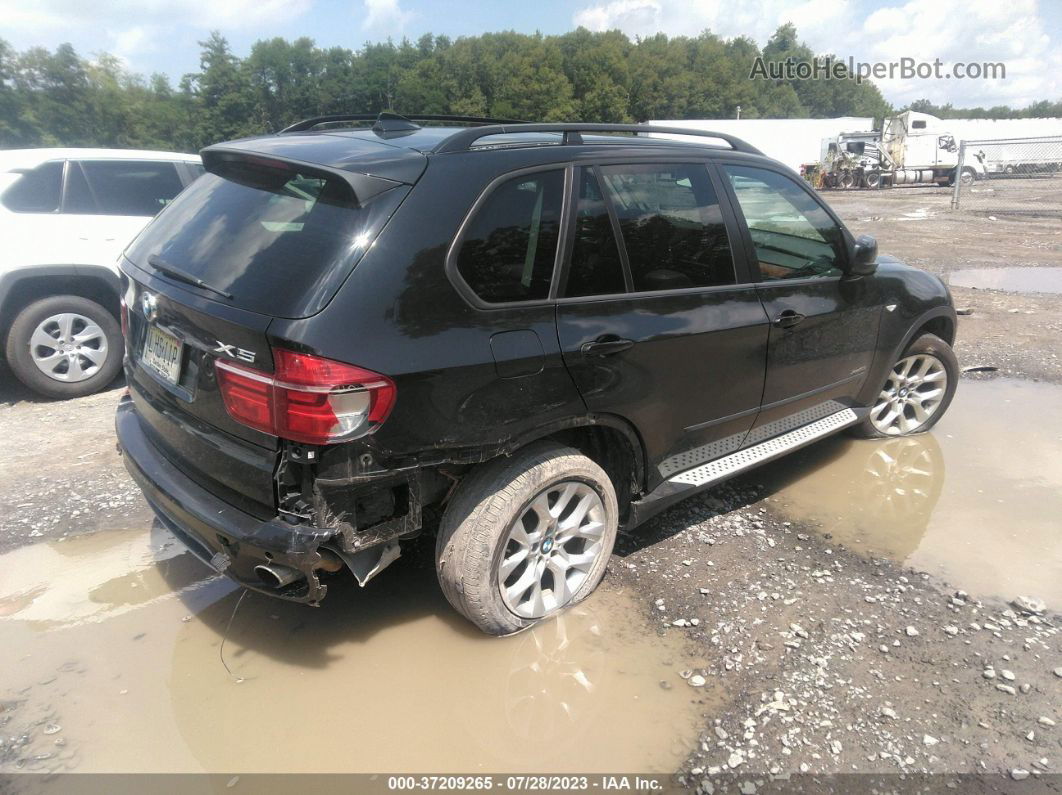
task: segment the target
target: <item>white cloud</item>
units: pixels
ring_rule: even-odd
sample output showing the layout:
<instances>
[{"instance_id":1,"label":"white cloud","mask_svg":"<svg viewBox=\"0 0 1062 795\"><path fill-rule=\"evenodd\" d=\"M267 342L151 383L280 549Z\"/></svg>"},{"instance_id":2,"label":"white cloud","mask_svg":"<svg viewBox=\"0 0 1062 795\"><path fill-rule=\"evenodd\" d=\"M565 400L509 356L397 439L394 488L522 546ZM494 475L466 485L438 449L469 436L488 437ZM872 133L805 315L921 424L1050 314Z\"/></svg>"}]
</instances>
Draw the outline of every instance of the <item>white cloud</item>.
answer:
<instances>
[{"instance_id":1,"label":"white cloud","mask_svg":"<svg viewBox=\"0 0 1062 795\"><path fill-rule=\"evenodd\" d=\"M414 12L402 10L399 0L363 0L363 6L365 17L361 26L363 30L380 34L395 35L400 34L411 19L415 16Z\"/></svg>"},{"instance_id":2,"label":"white cloud","mask_svg":"<svg viewBox=\"0 0 1062 795\"><path fill-rule=\"evenodd\" d=\"M0 16L6 29L31 34L59 31L72 32L86 26L99 30L126 29L132 19L140 25L183 25L205 30L213 28L240 29L254 29L293 19L302 15L311 7L313 0L216 0L209 2L194 0L112 0L90 3L79 0L37 0L29 11L25 0L0 0Z\"/></svg>"},{"instance_id":3,"label":"white cloud","mask_svg":"<svg viewBox=\"0 0 1062 795\"><path fill-rule=\"evenodd\" d=\"M933 101L964 106L1006 104L1021 106L1040 99L1062 98L1062 31L1050 30L1037 0L915 0L879 3L875 9L865 0L751 0L737 4L711 0L606 0L584 6L573 15L573 23L594 30L619 29L634 37L663 32L669 35L695 35L707 28L724 37L747 35L763 45L781 23L793 21L801 38L816 52L828 52L866 62L890 62L905 57L930 62L939 57L948 72L954 62L1005 62L1006 80L891 79L874 81L890 101L899 105L924 97Z\"/></svg>"},{"instance_id":4,"label":"white cloud","mask_svg":"<svg viewBox=\"0 0 1062 795\"><path fill-rule=\"evenodd\" d=\"M852 56L869 61L886 61L907 57L923 61L942 60L946 71L952 71L956 62L969 63L1002 62L1006 67L1006 78L993 80L909 80L895 79L878 81L879 86L893 102L905 102L922 97L958 105L1024 105L1039 99L1058 99L1062 94L1062 56L1059 51L1060 41L1052 42L1037 0L935 0L931 2L910 2L884 7L869 15L853 40L862 46Z\"/></svg>"},{"instance_id":5,"label":"white cloud","mask_svg":"<svg viewBox=\"0 0 1062 795\"><path fill-rule=\"evenodd\" d=\"M0 37L7 39L18 49L39 45L53 47L64 41L77 42L79 51L86 55L103 50L115 55L130 69L139 71L173 46L177 33L204 34L211 29L219 29L225 34L244 32L265 34L272 26L288 23L303 15L312 7L314 0L215 0L207 4L196 0L98 0L94 3L77 0L36 0L31 10L25 0L0 0L0 20L4 20Z\"/></svg>"},{"instance_id":6,"label":"white cloud","mask_svg":"<svg viewBox=\"0 0 1062 795\"><path fill-rule=\"evenodd\" d=\"M134 26L134 27L119 31L112 35L113 45L111 49L114 55L124 59L143 51L151 49L152 45L152 40L157 31L145 26Z\"/></svg>"},{"instance_id":7,"label":"white cloud","mask_svg":"<svg viewBox=\"0 0 1062 795\"><path fill-rule=\"evenodd\" d=\"M720 0L607 0L603 2L586 6L573 14L573 23L594 30L621 29L629 35L646 36L661 32L671 35L696 35L706 28L725 37L746 35L763 42L782 24L792 20L801 30L831 27L835 33L834 21L847 13L849 0L750 0L739 4Z\"/></svg>"},{"instance_id":8,"label":"white cloud","mask_svg":"<svg viewBox=\"0 0 1062 795\"><path fill-rule=\"evenodd\" d=\"M660 24L662 5L658 0L614 0L605 4L586 8L575 13L573 20L575 25L584 27L592 31L602 31L615 28L626 30L642 30L643 34L653 33Z\"/></svg>"},{"instance_id":9,"label":"white cloud","mask_svg":"<svg viewBox=\"0 0 1062 795\"><path fill-rule=\"evenodd\" d=\"M3 20L4 28L9 31L32 31L48 29L58 27L64 23L62 15L42 7L28 8L17 0L3 0L0 4L0 16Z\"/></svg>"}]
</instances>

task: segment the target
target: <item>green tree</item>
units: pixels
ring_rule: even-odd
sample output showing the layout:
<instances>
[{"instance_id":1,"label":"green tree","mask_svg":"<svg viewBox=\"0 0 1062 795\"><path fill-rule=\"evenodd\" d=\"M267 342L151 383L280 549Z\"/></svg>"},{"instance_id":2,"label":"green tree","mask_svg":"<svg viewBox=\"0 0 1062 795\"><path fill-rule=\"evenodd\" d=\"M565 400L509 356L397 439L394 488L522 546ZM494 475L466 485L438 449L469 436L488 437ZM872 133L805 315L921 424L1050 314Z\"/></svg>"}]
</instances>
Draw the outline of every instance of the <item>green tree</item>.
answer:
<instances>
[{"instance_id":1,"label":"green tree","mask_svg":"<svg viewBox=\"0 0 1062 795\"><path fill-rule=\"evenodd\" d=\"M490 113L498 117L559 121L576 119L577 111L571 84L563 72L561 49L553 42L547 42L539 34L532 39L520 41L498 61L494 77Z\"/></svg>"},{"instance_id":2,"label":"green tree","mask_svg":"<svg viewBox=\"0 0 1062 795\"><path fill-rule=\"evenodd\" d=\"M227 40L215 30L207 40L199 43L202 48L199 73L188 76L185 86L194 98L196 109L192 139L197 147L262 131L263 120L261 111L256 109L250 81L239 60L231 53Z\"/></svg>"},{"instance_id":3,"label":"green tree","mask_svg":"<svg viewBox=\"0 0 1062 795\"><path fill-rule=\"evenodd\" d=\"M23 107L26 98L25 93L17 90L15 80L18 71L17 56L7 41L0 39L0 146L23 146L35 139L35 132L23 118Z\"/></svg>"},{"instance_id":4,"label":"green tree","mask_svg":"<svg viewBox=\"0 0 1062 795\"><path fill-rule=\"evenodd\" d=\"M576 104L576 116L583 121L608 122L629 122L630 86L631 81L629 63L632 45L627 37L619 31L592 33L584 28L580 28L558 38L558 45L563 58L562 69L572 88L573 98Z\"/></svg>"},{"instance_id":5,"label":"green tree","mask_svg":"<svg viewBox=\"0 0 1062 795\"><path fill-rule=\"evenodd\" d=\"M84 63L69 44L61 44L53 54L44 48L31 48L18 57L14 79L15 87L24 99L23 118L30 127L37 130L33 144L48 146L88 146L96 143L90 127L92 120L89 79Z\"/></svg>"},{"instance_id":6,"label":"green tree","mask_svg":"<svg viewBox=\"0 0 1062 795\"><path fill-rule=\"evenodd\" d=\"M268 129L278 130L298 119L318 115L322 106L320 88L325 65L324 53L317 49L311 39L304 37L290 43L279 37L255 43L248 58L243 62L256 107L256 115Z\"/></svg>"},{"instance_id":7,"label":"green tree","mask_svg":"<svg viewBox=\"0 0 1062 795\"><path fill-rule=\"evenodd\" d=\"M323 52L320 59L321 63L318 84L318 95L319 109L322 114L336 114L353 112L358 109L355 98L354 71L353 61L355 56L349 49L334 47Z\"/></svg>"},{"instance_id":8,"label":"green tree","mask_svg":"<svg viewBox=\"0 0 1062 795\"><path fill-rule=\"evenodd\" d=\"M631 93L629 114L637 121L646 121L652 119L677 119L686 118L693 78L688 67L685 39L670 39L662 33L639 41L632 51L630 61L630 79Z\"/></svg>"},{"instance_id":9,"label":"green tree","mask_svg":"<svg viewBox=\"0 0 1062 795\"><path fill-rule=\"evenodd\" d=\"M200 70L184 76L175 88L162 74L147 78L128 72L120 61L104 53L86 61L67 43L52 51L37 47L18 53L0 39L0 146L114 146L192 151L215 141L278 130L297 120L317 114L388 111L509 117L536 120L626 121L631 120L734 117L740 107L743 118L791 118L848 115L883 117L892 110L873 83L844 79L815 80L749 79L756 58L829 63L834 56L813 53L799 38L793 24L779 26L762 51L749 37L724 39L706 30L693 37L656 35L633 41L620 31L592 32L581 28L559 36L530 35L507 31L452 39L426 34L415 40L369 42L358 50L335 46L322 51L309 38L258 40L244 59L237 57L217 31L201 42ZM945 118L1062 117L1062 101L1044 100L1023 107L961 108L918 100L909 107Z\"/></svg>"}]
</instances>

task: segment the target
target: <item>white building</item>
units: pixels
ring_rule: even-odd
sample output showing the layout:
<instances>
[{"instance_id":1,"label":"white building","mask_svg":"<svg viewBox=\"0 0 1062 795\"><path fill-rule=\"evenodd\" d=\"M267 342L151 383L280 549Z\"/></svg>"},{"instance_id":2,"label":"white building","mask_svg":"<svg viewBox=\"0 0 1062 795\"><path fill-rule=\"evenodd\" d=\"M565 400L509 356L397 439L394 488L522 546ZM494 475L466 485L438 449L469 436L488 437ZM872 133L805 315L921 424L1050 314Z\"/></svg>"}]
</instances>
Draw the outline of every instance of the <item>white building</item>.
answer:
<instances>
[{"instance_id":1,"label":"white building","mask_svg":"<svg viewBox=\"0 0 1062 795\"><path fill-rule=\"evenodd\" d=\"M648 121L652 125L679 127L720 132L737 136L759 149L766 155L777 160L798 171L801 165L819 162L822 140L842 132L872 131L874 119L870 117L839 117L824 119L776 119L658 120ZM662 133L661 137L682 138Z\"/></svg>"},{"instance_id":2,"label":"white building","mask_svg":"<svg viewBox=\"0 0 1062 795\"><path fill-rule=\"evenodd\" d=\"M968 140L994 140L1032 137L1036 138L1062 135L1062 118L1044 118L1042 119L947 119L940 121L955 137L957 141Z\"/></svg>"},{"instance_id":3,"label":"white building","mask_svg":"<svg viewBox=\"0 0 1062 795\"><path fill-rule=\"evenodd\" d=\"M746 119L652 120L649 125L680 127L731 134L743 139L771 157L798 171L801 165L815 163L820 160L823 139L836 137L840 133L864 132L873 130L874 119L870 117L839 117L824 119ZM1062 136L1062 118L1042 119L956 119L934 120L940 129L953 136L956 142L967 140L989 140L1054 136ZM676 138L680 137L661 133L661 137Z\"/></svg>"}]
</instances>

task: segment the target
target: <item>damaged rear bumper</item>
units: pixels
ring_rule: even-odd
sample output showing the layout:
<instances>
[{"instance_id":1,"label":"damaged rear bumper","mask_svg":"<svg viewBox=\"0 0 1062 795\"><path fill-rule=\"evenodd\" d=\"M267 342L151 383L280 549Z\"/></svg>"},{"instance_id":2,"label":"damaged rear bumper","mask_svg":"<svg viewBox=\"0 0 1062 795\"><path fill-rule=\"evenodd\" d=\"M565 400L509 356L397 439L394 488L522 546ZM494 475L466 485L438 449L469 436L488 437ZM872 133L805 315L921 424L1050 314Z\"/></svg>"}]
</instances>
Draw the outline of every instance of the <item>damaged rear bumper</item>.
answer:
<instances>
[{"instance_id":1,"label":"damaged rear bumper","mask_svg":"<svg viewBox=\"0 0 1062 795\"><path fill-rule=\"evenodd\" d=\"M119 404L115 420L119 446L128 470L162 523L198 557L212 567L247 588L291 601L317 605L326 596L327 586L319 580L321 571L334 571L346 564L362 584L398 556L397 539L351 554L324 546L337 535L337 530L292 523L279 517L264 521L238 509L220 499L185 475L161 453L146 434L131 400L125 397Z\"/></svg>"}]
</instances>

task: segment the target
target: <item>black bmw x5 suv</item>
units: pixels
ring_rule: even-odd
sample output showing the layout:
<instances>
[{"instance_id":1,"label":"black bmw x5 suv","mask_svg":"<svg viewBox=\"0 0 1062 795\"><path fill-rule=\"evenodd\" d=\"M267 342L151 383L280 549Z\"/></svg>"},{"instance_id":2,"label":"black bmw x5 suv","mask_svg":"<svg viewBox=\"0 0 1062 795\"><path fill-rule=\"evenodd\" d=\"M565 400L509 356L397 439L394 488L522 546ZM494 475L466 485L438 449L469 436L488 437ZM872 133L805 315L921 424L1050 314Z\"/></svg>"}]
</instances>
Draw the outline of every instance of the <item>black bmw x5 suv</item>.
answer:
<instances>
[{"instance_id":1,"label":"black bmw x5 suv","mask_svg":"<svg viewBox=\"0 0 1062 795\"><path fill-rule=\"evenodd\" d=\"M426 528L437 532L436 565L443 592L455 608L488 634L510 634L585 598L602 579L618 529L635 527L674 502L843 428L868 437L924 432L945 413L957 384L952 300L940 279L877 254L872 237L854 238L822 200L790 170L730 135L627 125L490 123L480 118L423 127L406 118L382 113L369 129L358 116L310 119L278 134L211 146L201 153L208 173L176 198L129 248L122 263L127 391L115 422L127 466L161 520L199 556L246 587L289 600L319 605L331 577L354 575L362 585L399 556L402 544Z\"/></svg>"}]
</instances>

